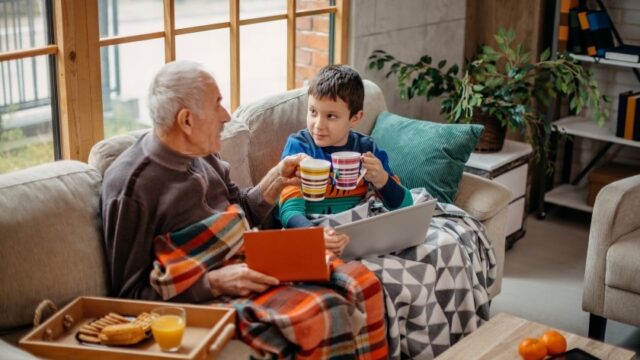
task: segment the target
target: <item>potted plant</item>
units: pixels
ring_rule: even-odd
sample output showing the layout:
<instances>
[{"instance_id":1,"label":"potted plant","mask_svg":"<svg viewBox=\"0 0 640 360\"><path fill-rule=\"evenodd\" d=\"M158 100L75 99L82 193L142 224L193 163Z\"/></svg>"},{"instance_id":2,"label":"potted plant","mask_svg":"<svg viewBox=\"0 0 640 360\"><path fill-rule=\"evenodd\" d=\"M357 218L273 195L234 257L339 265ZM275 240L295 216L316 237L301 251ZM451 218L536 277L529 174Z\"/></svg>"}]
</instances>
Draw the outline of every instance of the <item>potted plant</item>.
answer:
<instances>
[{"instance_id":1,"label":"potted plant","mask_svg":"<svg viewBox=\"0 0 640 360\"><path fill-rule=\"evenodd\" d=\"M557 59L550 59L550 50L545 50L538 61L531 61L529 53L525 52L522 45L512 46L516 32L501 27L495 37L497 49L487 45L481 46L474 58L468 63L462 75L458 77L459 68L456 64L445 70L446 61L442 60L434 67L430 55L424 55L415 63L406 63L381 50L375 50L369 58L369 69L382 70L389 65L386 77L393 75L397 77L397 85L401 98L411 99L417 96L425 96L428 101L442 96L441 112L449 122L473 122L485 124L485 131L475 150L486 151L499 151L502 147L506 129L521 131L533 148L535 159L539 157L541 151L548 152L548 134L555 129L555 125L545 119L545 110L551 101L560 96L570 97L569 107L572 112L579 113L587 105L594 120L600 127L608 117L608 108L606 104L611 99L601 95L590 71L585 69L568 54L560 54Z\"/></svg>"}]
</instances>

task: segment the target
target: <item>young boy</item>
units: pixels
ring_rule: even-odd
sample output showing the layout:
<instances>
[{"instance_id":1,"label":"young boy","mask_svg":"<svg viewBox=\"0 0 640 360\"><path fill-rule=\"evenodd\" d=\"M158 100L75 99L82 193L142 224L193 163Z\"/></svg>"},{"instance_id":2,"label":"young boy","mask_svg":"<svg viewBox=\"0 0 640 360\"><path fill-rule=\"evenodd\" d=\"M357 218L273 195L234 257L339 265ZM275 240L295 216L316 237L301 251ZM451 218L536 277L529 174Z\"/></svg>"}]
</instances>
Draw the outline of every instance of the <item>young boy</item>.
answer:
<instances>
[{"instance_id":1,"label":"young boy","mask_svg":"<svg viewBox=\"0 0 640 360\"><path fill-rule=\"evenodd\" d=\"M299 153L304 153L314 158L331 161L331 154L340 151L352 151L362 153L362 167L366 169L365 180L360 182L354 190L337 190L330 178L330 183L327 187L324 200L316 202L305 201L298 186L287 186L281 191L279 213L284 228L309 227L314 225L305 215L312 214L335 214L352 208L361 202L371 185L382 199L385 206L390 210L412 205L412 199L410 193L393 174L389 166L386 152L378 147L370 137L351 130L363 117L364 86L361 78L355 70L343 65L329 65L320 70L309 86L308 96L307 128L289 136L281 157ZM325 227L325 247L339 255L350 240L346 234L339 234L329 227Z\"/></svg>"}]
</instances>

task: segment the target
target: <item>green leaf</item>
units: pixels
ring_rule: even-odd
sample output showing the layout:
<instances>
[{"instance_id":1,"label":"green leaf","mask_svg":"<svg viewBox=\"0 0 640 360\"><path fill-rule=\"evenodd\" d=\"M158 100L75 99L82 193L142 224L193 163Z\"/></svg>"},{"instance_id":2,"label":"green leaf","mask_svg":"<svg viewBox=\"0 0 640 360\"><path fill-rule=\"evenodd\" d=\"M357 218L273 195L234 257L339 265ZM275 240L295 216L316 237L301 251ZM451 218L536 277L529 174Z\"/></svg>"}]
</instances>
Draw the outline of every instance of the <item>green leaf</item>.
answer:
<instances>
[{"instance_id":1,"label":"green leaf","mask_svg":"<svg viewBox=\"0 0 640 360\"><path fill-rule=\"evenodd\" d=\"M441 60L437 65L438 69L442 69L446 64L446 60Z\"/></svg>"},{"instance_id":2,"label":"green leaf","mask_svg":"<svg viewBox=\"0 0 640 360\"><path fill-rule=\"evenodd\" d=\"M378 59L376 64L377 70L381 70L384 66L385 62L383 59Z\"/></svg>"},{"instance_id":3,"label":"green leaf","mask_svg":"<svg viewBox=\"0 0 640 360\"><path fill-rule=\"evenodd\" d=\"M550 57L550 49L548 48L544 50L540 56L540 60L543 61L545 61L549 59Z\"/></svg>"}]
</instances>

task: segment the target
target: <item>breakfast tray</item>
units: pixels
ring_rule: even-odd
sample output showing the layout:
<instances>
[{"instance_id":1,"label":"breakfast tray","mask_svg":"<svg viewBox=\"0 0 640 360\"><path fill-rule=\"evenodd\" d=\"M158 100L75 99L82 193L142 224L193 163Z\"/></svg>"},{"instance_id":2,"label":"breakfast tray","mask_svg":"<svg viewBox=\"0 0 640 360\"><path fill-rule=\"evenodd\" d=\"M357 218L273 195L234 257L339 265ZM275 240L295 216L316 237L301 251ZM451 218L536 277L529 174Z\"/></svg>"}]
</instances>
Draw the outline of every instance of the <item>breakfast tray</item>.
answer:
<instances>
[{"instance_id":1,"label":"breakfast tray","mask_svg":"<svg viewBox=\"0 0 640 360\"><path fill-rule=\"evenodd\" d=\"M214 359L221 350L235 334L235 311L231 308L199 305L177 304L109 298L89 297L79 297L51 317L20 340L20 346L35 355L49 359L87 359L91 358L110 359ZM175 353L162 352L152 337L135 345L127 346L113 346L82 344L76 338L76 334L80 327L111 312L134 317L143 312L148 312L157 307L174 305L182 307L186 310L186 327L181 348Z\"/></svg>"}]
</instances>

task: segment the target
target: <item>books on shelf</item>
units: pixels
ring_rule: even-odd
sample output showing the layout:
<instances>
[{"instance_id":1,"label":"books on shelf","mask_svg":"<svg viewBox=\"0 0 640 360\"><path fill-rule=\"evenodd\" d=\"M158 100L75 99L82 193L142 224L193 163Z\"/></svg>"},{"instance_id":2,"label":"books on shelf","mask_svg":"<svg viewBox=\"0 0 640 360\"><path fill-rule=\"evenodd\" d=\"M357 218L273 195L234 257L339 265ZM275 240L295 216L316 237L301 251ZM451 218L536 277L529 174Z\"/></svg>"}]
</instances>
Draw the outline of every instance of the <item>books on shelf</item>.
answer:
<instances>
[{"instance_id":1,"label":"books on shelf","mask_svg":"<svg viewBox=\"0 0 640 360\"><path fill-rule=\"evenodd\" d=\"M596 57L604 57L606 49L607 50L614 47L614 45L609 16L606 11L601 10L599 11L589 11L587 15L588 20L593 39L593 42L596 48Z\"/></svg>"},{"instance_id":2,"label":"books on shelf","mask_svg":"<svg viewBox=\"0 0 640 360\"><path fill-rule=\"evenodd\" d=\"M558 30L558 51L563 52L567 50L567 45L569 38L569 28L570 30L569 17L570 9L575 8L578 4L578 0L561 0L560 11L560 22Z\"/></svg>"},{"instance_id":3,"label":"books on shelf","mask_svg":"<svg viewBox=\"0 0 640 360\"><path fill-rule=\"evenodd\" d=\"M640 62L640 46L627 45L623 45L607 50L605 53L605 57L606 59L622 61L637 63Z\"/></svg>"},{"instance_id":4,"label":"books on shelf","mask_svg":"<svg viewBox=\"0 0 640 360\"><path fill-rule=\"evenodd\" d=\"M618 117L616 131L616 136L629 140L640 141L640 91L632 92L634 91L630 91L619 94Z\"/></svg>"}]
</instances>

